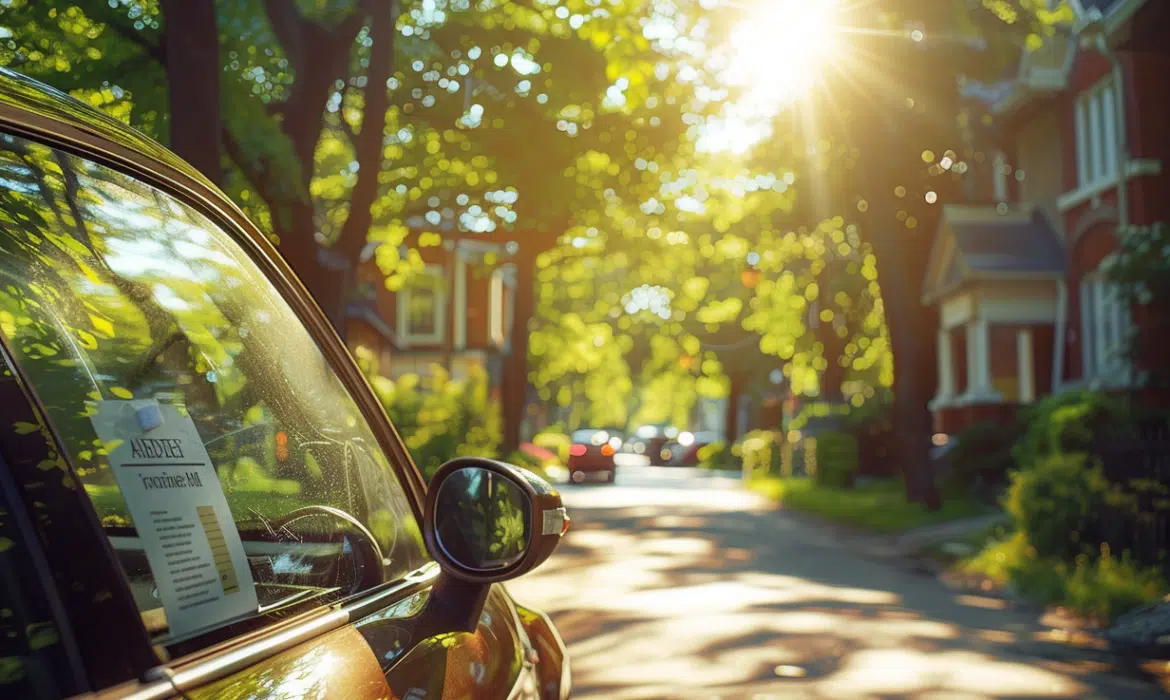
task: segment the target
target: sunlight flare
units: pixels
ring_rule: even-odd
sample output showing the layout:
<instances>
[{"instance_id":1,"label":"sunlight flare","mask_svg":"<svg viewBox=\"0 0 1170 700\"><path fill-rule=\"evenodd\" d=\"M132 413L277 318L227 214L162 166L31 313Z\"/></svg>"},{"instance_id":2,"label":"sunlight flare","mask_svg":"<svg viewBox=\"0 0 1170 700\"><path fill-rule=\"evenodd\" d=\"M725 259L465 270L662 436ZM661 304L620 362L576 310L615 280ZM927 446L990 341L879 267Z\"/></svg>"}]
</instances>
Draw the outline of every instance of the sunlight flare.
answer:
<instances>
[{"instance_id":1,"label":"sunlight flare","mask_svg":"<svg viewBox=\"0 0 1170 700\"><path fill-rule=\"evenodd\" d=\"M837 48L837 30L835 24L837 4L834 0L763 0L731 34L732 52L727 74L730 82L749 91L747 100L759 109L770 110L803 97L816 85L818 76Z\"/></svg>"}]
</instances>

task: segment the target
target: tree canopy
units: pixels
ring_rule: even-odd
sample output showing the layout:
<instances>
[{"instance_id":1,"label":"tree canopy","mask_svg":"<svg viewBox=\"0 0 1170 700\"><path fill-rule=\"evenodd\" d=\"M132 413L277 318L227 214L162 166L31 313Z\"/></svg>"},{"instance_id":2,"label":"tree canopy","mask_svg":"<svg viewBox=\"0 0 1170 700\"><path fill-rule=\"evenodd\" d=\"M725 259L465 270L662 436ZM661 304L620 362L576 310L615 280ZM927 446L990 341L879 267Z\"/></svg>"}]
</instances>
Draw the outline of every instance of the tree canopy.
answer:
<instances>
[{"instance_id":1,"label":"tree canopy","mask_svg":"<svg viewBox=\"0 0 1170 700\"><path fill-rule=\"evenodd\" d=\"M422 265L419 254L402 245L414 229L428 245L458 230L521 241L538 230L560 234L559 243L538 258L538 311L530 330L531 379L544 399L570 409L572 420L610 426L638 420L686 423L697 397L725 397L745 368L780 369L791 392L863 403L891 385L907 408L902 427L922 433L930 382L921 376L934 339L918 303L917 286L941 204L959 195L967 163L979 157L958 91L963 80L998 78L1022 48L1040 44L1053 26L1072 17L1065 3L1052 11L1045 0L884 0L840 5L831 47L768 45L745 81L732 79L743 30L772 5L711 0L183 0L185 22L212 23L218 41L212 53L167 31L177 4L158 0L12 0L0 6L0 64L46 81L174 146L216 180L273 238L328 311L343 292L319 260L324 249L352 264L369 241L380 242L376 260L394 290ZM802 66L800 51L817 53L821 61L806 95L778 99L765 87L785 65ZM174 113L177 93L203 78L219 86L200 114ZM217 159L181 150L213 142ZM796 4L781 4L780 26L796 14ZM189 60L199 48L219 61Z\"/></svg>"}]
</instances>

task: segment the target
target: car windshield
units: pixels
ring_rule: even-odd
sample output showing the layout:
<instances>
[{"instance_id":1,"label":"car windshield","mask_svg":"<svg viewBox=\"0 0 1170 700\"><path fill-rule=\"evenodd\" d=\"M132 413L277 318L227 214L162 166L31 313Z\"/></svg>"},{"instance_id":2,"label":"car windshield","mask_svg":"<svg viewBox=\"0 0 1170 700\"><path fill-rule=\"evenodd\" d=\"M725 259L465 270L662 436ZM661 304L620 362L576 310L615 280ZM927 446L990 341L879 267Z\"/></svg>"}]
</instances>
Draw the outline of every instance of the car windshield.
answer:
<instances>
[{"instance_id":1,"label":"car windshield","mask_svg":"<svg viewBox=\"0 0 1170 700\"><path fill-rule=\"evenodd\" d=\"M297 317L262 272L220 228L185 204L124 174L26 140L0 136L0 332L21 371L31 381L122 564L148 629L172 641L233 617L271 610L296 600L349 594L375 582L403 575L424 562L418 529L407 495L352 398ZM172 599L214 610L215 599L198 597L214 583L217 569L226 598L250 579L255 589L239 595L247 604L231 604L236 615L177 623L184 608ZM62 461L45 475L69 479ZM210 559L200 560L201 542L210 542Z\"/></svg>"}]
</instances>

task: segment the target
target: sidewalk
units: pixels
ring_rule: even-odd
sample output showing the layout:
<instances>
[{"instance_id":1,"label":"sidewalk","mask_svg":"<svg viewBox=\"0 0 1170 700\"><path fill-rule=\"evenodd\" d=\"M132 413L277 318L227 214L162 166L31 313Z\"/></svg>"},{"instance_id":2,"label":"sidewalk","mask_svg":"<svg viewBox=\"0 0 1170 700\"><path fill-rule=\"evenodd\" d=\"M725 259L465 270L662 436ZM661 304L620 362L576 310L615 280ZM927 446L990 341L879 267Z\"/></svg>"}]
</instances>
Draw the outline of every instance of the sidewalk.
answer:
<instances>
[{"instance_id":1,"label":"sidewalk","mask_svg":"<svg viewBox=\"0 0 1170 700\"><path fill-rule=\"evenodd\" d=\"M982 531L1001 523L1008 522L1009 516L1001 511L916 528L905 533L889 535L867 532L819 518L813 515L798 513L798 515L833 529L838 541L861 555L878 559L907 558L929 546Z\"/></svg>"}]
</instances>

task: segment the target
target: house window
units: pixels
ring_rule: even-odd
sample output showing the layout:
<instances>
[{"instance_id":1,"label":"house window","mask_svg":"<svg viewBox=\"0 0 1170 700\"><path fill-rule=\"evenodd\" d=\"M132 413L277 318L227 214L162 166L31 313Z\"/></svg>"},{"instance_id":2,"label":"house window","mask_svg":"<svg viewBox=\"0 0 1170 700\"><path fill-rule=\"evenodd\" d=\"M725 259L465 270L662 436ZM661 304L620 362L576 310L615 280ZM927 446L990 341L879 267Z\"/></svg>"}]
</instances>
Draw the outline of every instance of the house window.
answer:
<instances>
[{"instance_id":1,"label":"house window","mask_svg":"<svg viewBox=\"0 0 1170 700\"><path fill-rule=\"evenodd\" d=\"M423 274L417 275L400 290L398 297L398 320L400 341L401 345L420 344L441 344L445 338L446 312L446 285L442 267L437 265L428 265Z\"/></svg>"},{"instance_id":2,"label":"house window","mask_svg":"<svg viewBox=\"0 0 1170 700\"><path fill-rule=\"evenodd\" d=\"M1082 351L1086 379L1100 379L1112 382L1124 382L1128 374L1129 366L1127 347L1131 324L1129 310L1119 293L1117 285L1106 282L1094 274L1081 283Z\"/></svg>"},{"instance_id":3,"label":"house window","mask_svg":"<svg viewBox=\"0 0 1170 700\"><path fill-rule=\"evenodd\" d=\"M1108 181L1114 177L1117 165L1117 132L1114 82L1110 78L1078 96L1076 107L1075 120L1077 140L1077 169L1079 187L1091 186Z\"/></svg>"}]
</instances>

